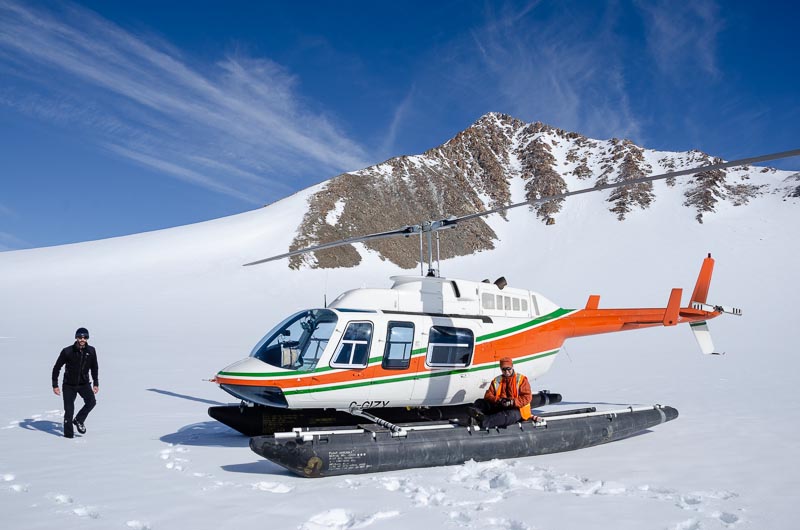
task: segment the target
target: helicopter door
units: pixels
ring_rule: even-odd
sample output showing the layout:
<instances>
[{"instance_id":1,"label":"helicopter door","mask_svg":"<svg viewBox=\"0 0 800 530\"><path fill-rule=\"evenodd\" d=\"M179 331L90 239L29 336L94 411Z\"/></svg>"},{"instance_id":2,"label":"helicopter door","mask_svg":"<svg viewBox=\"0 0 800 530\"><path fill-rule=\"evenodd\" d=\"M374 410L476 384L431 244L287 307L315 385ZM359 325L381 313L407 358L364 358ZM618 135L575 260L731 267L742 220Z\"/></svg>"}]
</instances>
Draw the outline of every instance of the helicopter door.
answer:
<instances>
[{"instance_id":1,"label":"helicopter door","mask_svg":"<svg viewBox=\"0 0 800 530\"><path fill-rule=\"evenodd\" d=\"M347 326L331 359L330 368L341 370L330 391L323 392L314 399L341 401L345 399L359 405L368 400L371 385L364 383L367 378L366 374L373 334L373 323L368 321L350 321ZM318 383L323 383L323 377L317 376L313 379Z\"/></svg>"},{"instance_id":2,"label":"helicopter door","mask_svg":"<svg viewBox=\"0 0 800 530\"><path fill-rule=\"evenodd\" d=\"M404 322L390 321L387 326L386 340L382 364L382 368L386 370L405 370L409 368L413 346L414 332L414 324L411 322Z\"/></svg>"},{"instance_id":3,"label":"helicopter door","mask_svg":"<svg viewBox=\"0 0 800 530\"><path fill-rule=\"evenodd\" d=\"M464 386L472 383L472 379L462 376L467 374L465 369L471 364L474 348L474 334L472 329L435 325L430 328L428 345L426 357L426 366L429 370L422 373L416 380L412 395L414 401L420 400L420 404L426 405L449 404L462 403L469 389Z\"/></svg>"}]
</instances>

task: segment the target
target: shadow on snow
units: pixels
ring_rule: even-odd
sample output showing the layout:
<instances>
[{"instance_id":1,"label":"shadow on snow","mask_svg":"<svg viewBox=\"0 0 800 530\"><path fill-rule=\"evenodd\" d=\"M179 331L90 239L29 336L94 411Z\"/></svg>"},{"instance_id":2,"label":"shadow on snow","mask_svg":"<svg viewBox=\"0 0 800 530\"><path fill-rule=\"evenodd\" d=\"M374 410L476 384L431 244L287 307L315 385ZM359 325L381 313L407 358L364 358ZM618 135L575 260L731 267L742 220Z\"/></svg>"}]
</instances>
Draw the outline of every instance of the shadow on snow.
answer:
<instances>
[{"instance_id":1,"label":"shadow on snow","mask_svg":"<svg viewBox=\"0 0 800 530\"><path fill-rule=\"evenodd\" d=\"M163 436L159 439L166 443L177 445L200 446L211 447L215 446L222 447L249 447L249 438L234 430L216 421L207 421L193 424L182 427L177 431Z\"/></svg>"},{"instance_id":2,"label":"shadow on snow","mask_svg":"<svg viewBox=\"0 0 800 530\"><path fill-rule=\"evenodd\" d=\"M57 436L63 436L63 423L46 420L35 420L31 418L27 418L19 422L18 426L24 429L34 431L38 431Z\"/></svg>"}]
</instances>

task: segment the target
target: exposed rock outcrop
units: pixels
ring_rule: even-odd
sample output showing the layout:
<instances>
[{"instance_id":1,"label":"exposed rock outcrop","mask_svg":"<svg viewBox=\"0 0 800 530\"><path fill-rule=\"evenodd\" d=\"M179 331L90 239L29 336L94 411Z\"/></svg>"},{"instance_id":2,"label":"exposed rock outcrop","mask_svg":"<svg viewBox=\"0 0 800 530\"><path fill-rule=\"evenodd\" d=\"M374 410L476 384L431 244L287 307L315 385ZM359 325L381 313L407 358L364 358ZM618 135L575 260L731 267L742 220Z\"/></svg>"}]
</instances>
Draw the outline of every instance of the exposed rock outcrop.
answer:
<instances>
[{"instance_id":1,"label":"exposed rock outcrop","mask_svg":"<svg viewBox=\"0 0 800 530\"><path fill-rule=\"evenodd\" d=\"M624 183L644 176L712 164L720 160L696 150L685 153L656 153L639 147L629 140L599 141L538 122L528 124L509 115L489 113L447 142L420 155L398 157L368 168L335 177L309 199L309 206L290 249L295 250L339 240L397 229L406 225L484 211L504 205L558 195L567 191L610 183ZM693 210L697 221L716 211L721 201L742 205L766 192L763 185L751 184L749 175L762 168L730 168L704 172L678 182L673 178L665 180L668 187L681 186L685 200L683 204ZM482 218L459 224L459 229L439 232L441 257L445 259L494 248L496 234ZM628 185L602 192L611 206L607 209L621 221L649 208L656 198L654 184L649 182ZM402 268L415 268L419 262L419 237L363 241L365 247ZM361 262L361 255L353 245L291 257L290 267L351 267ZM533 205L531 221L552 224L565 205L563 198ZM788 197L800 197L799 177L776 192Z\"/></svg>"}]
</instances>

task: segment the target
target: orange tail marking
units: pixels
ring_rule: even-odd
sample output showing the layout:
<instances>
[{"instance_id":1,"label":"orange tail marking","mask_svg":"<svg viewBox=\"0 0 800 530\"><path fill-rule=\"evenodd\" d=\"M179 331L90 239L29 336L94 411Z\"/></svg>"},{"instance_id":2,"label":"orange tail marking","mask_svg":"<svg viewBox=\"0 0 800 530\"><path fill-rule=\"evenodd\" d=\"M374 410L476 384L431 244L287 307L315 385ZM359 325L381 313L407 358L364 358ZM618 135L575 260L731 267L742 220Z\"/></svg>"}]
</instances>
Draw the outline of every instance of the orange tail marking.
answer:
<instances>
[{"instance_id":1,"label":"orange tail marking","mask_svg":"<svg viewBox=\"0 0 800 530\"><path fill-rule=\"evenodd\" d=\"M599 305L600 296L598 295L590 295L586 305L585 308L587 310L594 310L598 309Z\"/></svg>"},{"instance_id":2,"label":"orange tail marking","mask_svg":"<svg viewBox=\"0 0 800 530\"><path fill-rule=\"evenodd\" d=\"M706 303L714 265L714 261L710 253L709 253L707 258L704 259L695 287L690 300L693 302Z\"/></svg>"},{"instance_id":3,"label":"orange tail marking","mask_svg":"<svg viewBox=\"0 0 800 530\"><path fill-rule=\"evenodd\" d=\"M671 292L667 307L664 314L663 325L668 326L676 325L678 322L682 293L682 289L678 288L674 288Z\"/></svg>"}]
</instances>

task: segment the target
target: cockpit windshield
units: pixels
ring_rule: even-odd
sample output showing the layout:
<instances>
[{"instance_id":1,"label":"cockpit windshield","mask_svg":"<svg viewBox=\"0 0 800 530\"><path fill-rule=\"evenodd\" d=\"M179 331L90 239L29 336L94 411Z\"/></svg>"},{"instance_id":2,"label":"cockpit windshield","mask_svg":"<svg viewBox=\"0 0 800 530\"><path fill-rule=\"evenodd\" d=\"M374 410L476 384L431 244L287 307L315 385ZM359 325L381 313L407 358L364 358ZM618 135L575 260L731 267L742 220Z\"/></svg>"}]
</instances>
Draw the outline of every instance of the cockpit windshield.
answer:
<instances>
[{"instance_id":1,"label":"cockpit windshield","mask_svg":"<svg viewBox=\"0 0 800 530\"><path fill-rule=\"evenodd\" d=\"M301 311L289 317L269 332L254 348L250 355L270 365L282 368L303 371L309 371L313 370L326 347L336 325L338 318L334 312L326 309L314 309Z\"/></svg>"}]
</instances>

